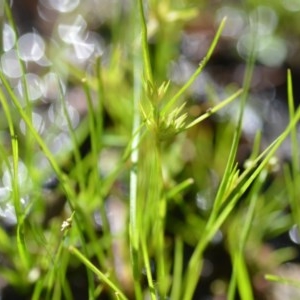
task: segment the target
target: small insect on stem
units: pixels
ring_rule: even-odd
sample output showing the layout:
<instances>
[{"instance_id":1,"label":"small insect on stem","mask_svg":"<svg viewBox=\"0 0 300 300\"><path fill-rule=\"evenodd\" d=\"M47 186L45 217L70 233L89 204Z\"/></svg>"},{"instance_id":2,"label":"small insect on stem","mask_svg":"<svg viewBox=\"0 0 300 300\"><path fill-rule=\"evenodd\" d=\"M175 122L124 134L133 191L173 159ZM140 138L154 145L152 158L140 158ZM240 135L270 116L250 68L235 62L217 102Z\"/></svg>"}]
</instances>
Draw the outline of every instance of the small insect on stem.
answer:
<instances>
[{"instance_id":1,"label":"small insect on stem","mask_svg":"<svg viewBox=\"0 0 300 300\"><path fill-rule=\"evenodd\" d=\"M67 230L69 230L72 226L72 222L73 216L75 212L75 210L70 217L63 221L63 222L61 226L61 231L64 232Z\"/></svg>"}]
</instances>

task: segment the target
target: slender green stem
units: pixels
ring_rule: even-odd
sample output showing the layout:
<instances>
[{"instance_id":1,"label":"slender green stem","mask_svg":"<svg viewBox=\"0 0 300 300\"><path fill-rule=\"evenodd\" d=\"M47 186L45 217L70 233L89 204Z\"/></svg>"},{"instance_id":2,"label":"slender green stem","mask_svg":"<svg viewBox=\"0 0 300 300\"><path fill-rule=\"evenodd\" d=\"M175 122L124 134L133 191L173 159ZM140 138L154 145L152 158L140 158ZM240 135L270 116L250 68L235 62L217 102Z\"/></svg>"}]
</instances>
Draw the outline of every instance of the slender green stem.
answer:
<instances>
[{"instance_id":1,"label":"slender green stem","mask_svg":"<svg viewBox=\"0 0 300 300\"><path fill-rule=\"evenodd\" d=\"M140 240L139 234L138 215L138 172L137 168L139 157L139 152L140 134L137 130L140 125L139 106L139 102L141 95L141 83L138 74L140 69L139 62L135 62L135 66L134 89L134 108L133 131L134 137L131 146L131 162L133 167L130 172L130 207L129 212L130 220L129 229L130 237L131 255L133 267L133 271L135 284L136 294L137 299L141 299L141 291L140 286L138 281L139 276L138 257L139 240Z\"/></svg>"},{"instance_id":2,"label":"slender green stem","mask_svg":"<svg viewBox=\"0 0 300 300\"><path fill-rule=\"evenodd\" d=\"M189 178L185 180L177 185L173 188L167 192L166 197L167 199L171 199L173 198L181 192L192 185L194 182L195 181L191 178Z\"/></svg>"},{"instance_id":3,"label":"slender green stem","mask_svg":"<svg viewBox=\"0 0 300 300\"><path fill-rule=\"evenodd\" d=\"M102 99L98 99L98 102L96 106L94 105L92 100L90 88L85 78L82 81L87 101L88 113L89 118L88 119L89 130L91 145L91 178L90 182L93 182L95 190L94 193L102 196L102 181L99 177L98 160L101 151L102 145L102 137L103 128L102 130L103 123L102 107L103 95L102 94ZM109 235L109 227L104 204L103 197L99 197L99 203L101 216L103 223L103 230L105 235ZM98 80L98 89L103 92L102 81L100 77ZM100 65L97 68L97 76L101 77ZM98 63L100 64L100 60Z\"/></svg>"},{"instance_id":4,"label":"slender green stem","mask_svg":"<svg viewBox=\"0 0 300 300\"><path fill-rule=\"evenodd\" d=\"M300 289L300 284L299 280L288 278L284 278L284 277L271 274L266 274L265 277L266 280L274 282L279 284L288 285Z\"/></svg>"},{"instance_id":5,"label":"slender green stem","mask_svg":"<svg viewBox=\"0 0 300 300\"><path fill-rule=\"evenodd\" d=\"M244 259L244 251L247 239L249 235L250 229L253 221L255 210L256 204L259 197L259 192L262 186L265 181L267 176L267 170L262 170L254 184L249 196L250 205L247 211L246 217L242 225L242 230L238 246L236 240L237 233L240 234L240 224L231 228L232 236L230 245L231 249L233 264L233 273L230 282L228 296L228 300L233 300L237 297L235 297L236 286L238 286L241 299L253 299L253 295L250 281L246 266Z\"/></svg>"},{"instance_id":6,"label":"slender green stem","mask_svg":"<svg viewBox=\"0 0 300 300\"><path fill-rule=\"evenodd\" d=\"M171 297L170 299L175 300L180 300L180 294L182 285L182 281L183 261L183 242L181 238L180 237L176 237L175 241L174 258L174 263L173 280L172 284Z\"/></svg>"},{"instance_id":7,"label":"slender green stem","mask_svg":"<svg viewBox=\"0 0 300 300\"><path fill-rule=\"evenodd\" d=\"M298 132L296 125L291 132L291 150L292 154L291 155L292 165L290 170L286 169L286 174L287 187L289 195L290 204L292 208L292 214L295 222L298 226L298 230L300 227L300 212L299 203L298 199L300 194L299 191L300 176L299 169L300 168L299 161L299 143L297 135L298 135L297 130ZM290 119L294 117L295 113L295 109L293 91L292 79L292 75L290 70L288 70L287 75L287 88L288 104Z\"/></svg>"},{"instance_id":8,"label":"slender green stem","mask_svg":"<svg viewBox=\"0 0 300 300\"><path fill-rule=\"evenodd\" d=\"M59 88L59 98L62 109L63 107L63 112L65 119L67 122L68 130L73 144L74 160L75 158L76 170L78 167L78 171L76 172L78 183L79 183L80 191L84 191L84 176L81 176L85 173L83 172L82 159L79 150L79 144L74 130L72 126L72 122L68 110L66 101L63 96L63 88L60 81L58 77L56 78Z\"/></svg>"},{"instance_id":9,"label":"slender green stem","mask_svg":"<svg viewBox=\"0 0 300 300\"><path fill-rule=\"evenodd\" d=\"M138 0L139 15L141 20L140 23L142 31L141 34L142 42L141 40L142 46L143 56L143 60L145 75L146 82L149 82L151 85L153 82L153 78L151 65L149 51L148 43L147 28L147 24L144 11L144 1L142 0Z\"/></svg>"},{"instance_id":10,"label":"slender green stem","mask_svg":"<svg viewBox=\"0 0 300 300\"><path fill-rule=\"evenodd\" d=\"M141 245L143 257L143 259L145 266L146 274L148 282L148 288L149 286L151 300L156 300L156 292L153 281L151 270L150 261L146 243L146 242L143 237L141 240Z\"/></svg>"},{"instance_id":11,"label":"slender green stem","mask_svg":"<svg viewBox=\"0 0 300 300\"><path fill-rule=\"evenodd\" d=\"M249 91L252 78L253 70L255 62L255 55L254 51L256 44L254 40L250 57L248 59L246 71L244 76L243 89L243 93L241 98L240 107L236 129L234 133L233 140L229 155L223 177L214 202L212 213L212 217L210 219L213 223L221 204L222 198L227 187L229 180L230 174L232 173L235 162L235 159L237 151L242 130L242 124L244 111Z\"/></svg>"},{"instance_id":12,"label":"slender green stem","mask_svg":"<svg viewBox=\"0 0 300 300\"><path fill-rule=\"evenodd\" d=\"M127 298L119 288L103 273L85 257L78 249L72 246L70 246L69 249L69 251L73 254L85 265L95 274L98 276L100 280L101 280L111 288L120 298L121 299L126 300Z\"/></svg>"},{"instance_id":13,"label":"slender green stem","mask_svg":"<svg viewBox=\"0 0 300 300\"><path fill-rule=\"evenodd\" d=\"M230 103L242 94L243 90L241 89L220 103L215 106L211 108L205 113L199 117L195 119L195 120L185 127L185 129L186 129L190 128L203 121L209 117L214 113L228 105Z\"/></svg>"},{"instance_id":14,"label":"slender green stem","mask_svg":"<svg viewBox=\"0 0 300 300\"><path fill-rule=\"evenodd\" d=\"M19 172L18 165L19 157L18 150L19 152L18 145L18 140L15 132L10 110L5 98L3 91L0 88L0 101L6 117L8 122L9 130L11 137L12 151L13 155L13 159L12 166L13 170L11 175L12 191L14 206L16 212L17 224L17 240L18 248L23 268L28 269L29 265L29 258L26 247L25 243L24 234L24 212L23 212L19 188L18 174Z\"/></svg>"},{"instance_id":15,"label":"slender green stem","mask_svg":"<svg viewBox=\"0 0 300 300\"><path fill-rule=\"evenodd\" d=\"M143 61L141 57L140 45L137 45L137 49L133 58L133 74L134 78L133 101L133 116L132 135L133 137L130 152L130 158L132 165L130 172L130 193L129 216L129 224L130 246L131 260L133 272L134 282L135 296L137 300L142 300L142 289L139 281L140 277L139 256L140 232L139 220L138 199L138 176L139 172L138 168L140 136L140 128L141 124L139 106L140 108L140 101L143 94L142 91L142 86L141 75L143 68ZM134 28L136 33L138 33L140 26L140 22L135 18Z\"/></svg>"},{"instance_id":16,"label":"slender green stem","mask_svg":"<svg viewBox=\"0 0 300 300\"><path fill-rule=\"evenodd\" d=\"M298 169L299 169L299 157L298 153L299 151L297 135L297 128L295 127L291 132L291 136L292 156L292 164L294 176L296 174ZM288 105L290 117L292 119L295 113L294 101L293 90L292 79L292 75L290 70L288 70L287 75L287 87Z\"/></svg>"},{"instance_id":17,"label":"slender green stem","mask_svg":"<svg viewBox=\"0 0 300 300\"><path fill-rule=\"evenodd\" d=\"M25 63L21 58L19 47L17 42L14 47L15 47L17 54L18 62L20 66L22 75L21 76L21 86L23 94L23 98L25 101L25 109L24 109L30 121L32 122L32 103L29 97L29 91L28 84L26 78L26 67ZM27 158L26 156L27 165L30 172L31 169L31 156L32 158L31 151L33 142L33 138L32 134L30 130L26 130L25 133L26 137L25 142L26 140ZM8 3L9 2L5 0L5 13L11 26L12 27L15 34L17 34L18 30L17 31L16 25L13 18L11 9Z\"/></svg>"},{"instance_id":18,"label":"slender green stem","mask_svg":"<svg viewBox=\"0 0 300 300\"><path fill-rule=\"evenodd\" d=\"M96 147L97 151L98 155L99 154L103 145L102 136L103 138L103 124L104 114L103 116L104 106L105 94L103 81L101 61L101 57L98 57L97 61L96 62L96 67L97 87L97 95L98 95L96 107L97 116L96 117L96 124L95 137L93 138L97 139L98 143L94 143L99 147Z\"/></svg>"},{"instance_id":19,"label":"slender green stem","mask_svg":"<svg viewBox=\"0 0 300 300\"><path fill-rule=\"evenodd\" d=\"M157 242L156 251L157 274L157 278L159 283L158 290L160 297L165 298L167 293L167 276L166 271L165 238L165 221L167 206L167 201L163 186L164 181L162 171L161 150L161 146L158 141L155 145L154 154L155 154L153 159L151 159L152 166L154 169L154 176L152 176L153 184L149 184L150 189L155 190L156 188L157 192L149 195L150 201L157 202L154 207L157 207L153 211L153 221L154 227L153 234L153 240ZM153 226L151 223L150 226Z\"/></svg>"},{"instance_id":20,"label":"slender green stem","mask_svg":"<svg viewBox=\"0 0 300 300\"><path fill-rule=\"evenodd\" d=\"M192 84L201 73L209 60L211 57L220 38L222 32L224 28L226 22L226 18L223 18L216 33L212 42L208 50L206 55L202 60L199 65L199 66L182 88L171 98L162 110L162 113L166 113L176 102L185 92Z\"/></svg>"}]
</instances>

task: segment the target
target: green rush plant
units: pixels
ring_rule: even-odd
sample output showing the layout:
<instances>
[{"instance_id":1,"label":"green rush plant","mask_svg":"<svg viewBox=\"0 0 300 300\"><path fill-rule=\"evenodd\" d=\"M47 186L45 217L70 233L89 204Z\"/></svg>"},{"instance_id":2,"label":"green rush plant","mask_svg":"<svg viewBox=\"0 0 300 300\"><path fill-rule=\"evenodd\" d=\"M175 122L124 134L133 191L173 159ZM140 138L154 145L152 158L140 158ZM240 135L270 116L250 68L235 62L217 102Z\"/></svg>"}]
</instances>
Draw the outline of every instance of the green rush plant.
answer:
<instances>
[{"instance_id":1,"label":"green rush plant","mask_svg":"<svg viewBox=\"0 0 300 300\"><path fill-rule=\"evenodd\" d=\"M291 213L287 218L282 217L276 229L281 232L293 223L300 226L299 195L299 153L297 137L297 124L300 118L300 109L294 107L291 71L288 71L288 103L290 119L286 128L264 151L260 152L260 132L256 137L247 167L241 172L236 163L236 157L242 133L243 114L248 96L255 60L254 54L249 57L242 88L231 90L231 94L218 103L210 102L208 110L193 119L189 114L187 95L189 89L207 65L215 50L226 23L226 17L220 23L205 56L187 82L180 87L165 79L168 60L175 58L174 49L179 30L197 15L197 10L186 5L189 1L148 1L136 0L126 20L131 30L120 27L117 21L112 23L112 52L108 63L104 64L100 56L95 60L92 71L86 72L63 61L53 66L59 88L59 100L71 139L72 150L57 155L53 154L33 124L32 115L34 107L29 98L25 64L19 59L22 71L21 81L26 105L22 106L10 82L0 68L0 92L1 116L5 121L5 129L10 135L9 146L0 145L0 161L10 170L11 186L10 198L16 213L16 230L13 236L0 227L0 253L8 260L7 266L0 266L0 274L9 284L30 294L32 299L73 299L72 287L68 279L69 271L84 266L88 299L92 300L107 296L111 299L155 299L192 300L201 278L205 252L218 231L224 231L232 268L226 292L228 299L235 299L238 293L240 299L255 299L246 252L252 242L262 243L263 235L254 237L259 219L283 209L286 203L280 205L275 200L262 208L261 203L272 198L271 192L262 193L278 149L287 138L291 140L292 168L284 167L284 177ZM193 130L198 131L205 121L235 100L240 102L237 124L229 127L231 143L220 142L220 147L230 144L230 148L226 147L223 160L225 166L210 209L205 218L197 212L191 212L184 195L196 185L196 179L188 176L180 180L176 168L183 170L184 162L178 161L178 151L188 139L188 134ZM87 112L77 129L73 129L59 77L61 71L69 70L72 83L81 87L85 96ZM52 171L58 178L60 191L66 199L65 215L53 218L50 224L43 228L41 217L45 212L42 183ZM119 197L125 204L126 221L122 232L114 235L106 207L107 200ZM32 180L29 205L24 210L18 172L21 158L28 167L29 176ZM118 155L113 167L108 173L102 176L103 167L99 162L100 155L117 149ZM174 224L173 232L167 227L171 207L178 205L185 216L181 224ZM33 164L33 154L39 149L49 162L50 170L41 170ZM149 41L151 35L150 21L164 29L156 35L158 46L152 51ZM121 260L124 264L129 287L122 283L113 262ZM4 1L5 20L17 32L8 2ZM299 286L297 282L267 274L267 280ZM95 211L99 211L101 222L101 234L96 230L92 216ZM89 153L83 156L79 145L88 137L90 141ZM25 137L21 137L17 125L21 119L26 125ZM125 181L129 192L117 187ZM116 243L122 247L122 255L116 251ZM108 114L112 124L106 125L105 120ZM186 254L187 245L193 250ZM173 37L173 41L166 40L166 36ZM203 168L204 164L199 163L196 167Z\"/></svg>"}]
</instances>

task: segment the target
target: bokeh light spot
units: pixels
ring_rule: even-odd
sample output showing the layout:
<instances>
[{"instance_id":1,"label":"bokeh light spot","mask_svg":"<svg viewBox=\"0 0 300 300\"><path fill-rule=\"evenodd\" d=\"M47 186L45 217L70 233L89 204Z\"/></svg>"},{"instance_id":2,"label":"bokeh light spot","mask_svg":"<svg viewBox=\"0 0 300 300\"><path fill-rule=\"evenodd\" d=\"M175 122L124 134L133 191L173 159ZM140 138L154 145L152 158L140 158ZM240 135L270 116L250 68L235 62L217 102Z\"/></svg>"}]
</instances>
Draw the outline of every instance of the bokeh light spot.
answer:
<instances>
[{"instance_id":1,"label":"bokeh light spot","mask_svg":"<svg viewBox=\"0 0 300 300\"><path fill-rule=\"evenodd\" d=\"M32 115L32 123L37 132L41 134L44 131L45 127L45 123L41 115L37 113L33 112ZM22 119L20 122L20 128L22 133L25 134L26 132L26 126L24 121Z\"/></svg>"},{"instance_id":2,"label":"bokeh light spot","mask_svg":"<svg viewBox=\"0 0 300 300\"><path fill-rule=\"evenodd\" d=\"M1 56L1 62L2 70L5 75L10 78L17 78L21 77L22 73L22 69L18 58L17 52L13 49L12 49L2 54L4 55Z\"/></svg>"},{"instance_id":3,"label":"bokeh light spot","mask_svg":"<svg viewBox=\"0 0 300 300\"><path fill-rule=\"evenodd\" d=\"M244 30L245 24L245 16L243 12L242 11L232 7L224 6L224 7L220 8L216 15L216 19L217 23L221 23L219 22L225 17L227 17L227 21L224 29L222 33L223 36L230 37L234 38L239 36L242 32Z\"/></svg>"},{"instance_id":4,"label":"bokeh light spot","mask_svg":"<svg viewBox=\"0 0 300 300\"><path fill-rule=\"evenodd\" d=\"M63 105L58 105L52 104L49 109L48 111L48 115L51 122L53 123L59 128L64 131L69 131L67 117L69 118L73 129L77 127L79 123L80 119L78 111L72 106L68 104L66 106L66 112L68 116L66 117L64 110L62 106Z\"/></svg>"},{"instance_id":5,"label":"bokeh light spot","mask_svg":"<svg viewBox=\"0 0 300 300\"><path fill-rule=\"evenodd\" d=\"M43 2L47 5L45 6L49 6L54 9L62 13L67 13L72 11L79 5L80 1L78 0L44 0Z\"/></svg>"},{"instance_id":6,"label":"bokeh light spot","mask_svg":"<svg viewBox=\"0 0 300 300\"><path fill-rule=\"evenodd\" d=\"M20 58L25 61L37 61L41 59L44 55L45 49L45 45L44 41L41 36L36 33L26 33L19 38L18 43Z\"/></svg>"},{"instance_id":7,"label":"bokeh light spot","mask_svg":"<svg viewBox=\"0 0 300 300\"><path fill-rule=\"evenodd\" d=\"M33 101L38 99L42 96L43 92L43 82L39 76L35 74L31 73L29 73L25 75L25 78L27 86L29 100ZM22 98L25 98L25 96L23 88L22 81L20 80L17 86L18 93L19 93Z\"/></svg>"},{"instance_id":8,"label":"bokeh light spot","mask_svg":"<svg viewBox=\"0 0 300 300\"><path fill-rule=\"evenodd\" d=\"M9 188L12 188L13 184L12 182L13 178L12 179L13 171L13 161L11 157L9 160L9 166L6 165L8 164L3 164L2 169L3 169L3 173L2 180L3 185ZM18 163L17 180L20 186L23 186L28 180L28 172L27 168L24 163L20 160L19 159Z\"/></svg>"},{"instance_id":9,"label":"bokeh light spot","mask_svg":"<svg viewBox=\"0 0 300 300\"><path fill-rule=\"evenodd\" d=\"M296 12L300 11L300 1L298 0L283 0L282 3L285 9L292 12Z\"/></svg>"},{"instance_id":10,"label":"bokeh light spot","mask_svg":"<svg viewBox=\"0 0 300 300\"><path fill-rule=\"evenodd\" d=\"M15 45L16 39L16 35L14 31L10 25L6 24L4 24L3 29L3 49L5 52L11 49Z\"/></svg>"}]
</instances>

